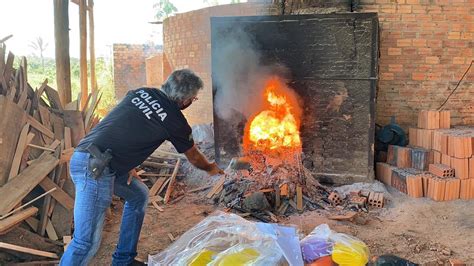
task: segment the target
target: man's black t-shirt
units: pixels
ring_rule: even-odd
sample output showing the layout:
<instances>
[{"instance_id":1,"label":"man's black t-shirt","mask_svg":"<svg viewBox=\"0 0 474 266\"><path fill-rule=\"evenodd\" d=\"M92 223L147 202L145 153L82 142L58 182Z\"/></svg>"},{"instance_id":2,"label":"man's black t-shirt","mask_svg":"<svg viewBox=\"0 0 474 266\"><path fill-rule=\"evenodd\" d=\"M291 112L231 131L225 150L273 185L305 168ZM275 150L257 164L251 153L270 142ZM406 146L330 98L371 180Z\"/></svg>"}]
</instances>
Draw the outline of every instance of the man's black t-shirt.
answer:
<instances>
[{"instance_id":1,"label":"man's black t-shirt","mask_svg":"<svg viewBox=\"0 0 474 266\"><path fill-rule=\"evenodd\" d=\"M105 118L100 121L83 140L79 143L78 148L85 148L92 143L102 150L111 149L113 156L110 167L118 174L124 174L140 164L158 148L165 140L169 140L181 154L191 148L194 144L192 137L192 130L177 104L168 99L165 93L160 90L153 88L141 88L130 92L125 97Z\"/></svg>"}]
</instances>

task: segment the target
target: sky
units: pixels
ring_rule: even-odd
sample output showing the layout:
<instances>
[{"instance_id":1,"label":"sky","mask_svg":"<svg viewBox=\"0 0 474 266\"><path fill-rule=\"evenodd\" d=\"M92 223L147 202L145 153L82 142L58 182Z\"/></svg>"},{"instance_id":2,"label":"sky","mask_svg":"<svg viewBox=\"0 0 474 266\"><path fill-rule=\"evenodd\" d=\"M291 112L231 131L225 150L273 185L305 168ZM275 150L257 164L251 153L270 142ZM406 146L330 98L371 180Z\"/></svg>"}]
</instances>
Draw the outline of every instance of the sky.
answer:
<instances>
[{"instance_id":1,"label":"sky","mask_svg":"<svg viewBox=\"0 0 474 266\"><path fill-rule=\"evenodd\" d=\"M159 0L94 0L95 45L96 57L111 56L112 43L144 44L145 43L162 44L162 26L148 23L155 20L153 5ZM35 50L29 46L36 38L40 37L48 44L44 57L54 57L54 33L53 0L0 0L0 9L3 13L0 17L0 39L13 33L13 37L6 42L7 49L12 51L15 55L24 56L34 54ZM69 2L70 53L71 57L79 58L79 9L77 5ZM177 8L179 13L185 12L209 6L202 0L170 0ZM225 4L231 1L219 0L219 4Z\"/></svg>"}]
</instances>

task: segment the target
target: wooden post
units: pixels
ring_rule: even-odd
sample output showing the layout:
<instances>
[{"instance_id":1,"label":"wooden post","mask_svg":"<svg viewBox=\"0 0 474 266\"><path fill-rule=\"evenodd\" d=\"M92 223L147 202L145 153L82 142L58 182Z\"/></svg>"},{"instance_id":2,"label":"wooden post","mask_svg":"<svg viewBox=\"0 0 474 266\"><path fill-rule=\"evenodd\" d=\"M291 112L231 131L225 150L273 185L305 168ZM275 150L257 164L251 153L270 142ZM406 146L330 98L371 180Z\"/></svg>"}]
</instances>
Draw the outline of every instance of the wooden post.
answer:
<instances>
[{"instance_id":1,"label":"wooden post","mask_svg":"<svg viewBox=\"0 0 474 266\"><path fill-rule=\"evenodd\" d=\"M72 101L71 92L70 62L69 47L69 26L68 7L69 3L68 0L54 0L54 19L55 41L56 72L57 86L61 102L62 102L63 106Z\"/></svg>"},{"instance_id":2,"label":"wooden post","mask_svg":"<svg viewBox=\"0 0 474 266\"><path fill-rule=\"evenodd\" d=\"M79 16L80 38L80 76L81 98L81 110L85 108L84 104L86 103L88 95L88 89L87 66L87 11L86 0L79 0Z\"/></svg>"},{"instance_id":3,"label":"wooden post","mask_svg":"<svg viewBox=\"0 0 474 266\"><path fill-rule=\"evenodd\" d=\"M90 60L90 64L91 86L91 92L94 93L97 91L97 83L95 69L95 53L94 22L94 15L93 11L94 1L92 0L88 0L88 4L89 26L89 38Z\"/></svg>"}]
</instances>

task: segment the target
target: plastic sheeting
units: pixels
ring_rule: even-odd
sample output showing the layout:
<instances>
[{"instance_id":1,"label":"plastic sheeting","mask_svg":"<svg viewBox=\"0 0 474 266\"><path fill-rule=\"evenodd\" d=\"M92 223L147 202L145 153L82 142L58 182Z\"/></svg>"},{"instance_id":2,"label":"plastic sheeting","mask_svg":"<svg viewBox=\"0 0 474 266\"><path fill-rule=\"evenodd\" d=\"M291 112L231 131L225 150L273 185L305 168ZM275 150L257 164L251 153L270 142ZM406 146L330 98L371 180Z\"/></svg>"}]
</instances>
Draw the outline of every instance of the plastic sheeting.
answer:
<instances>
[{"instance_id":1,"label":"plastic sheeting","mask_svg":"<svg viewBox=\"0 0 474 266\"><path fill-rule=\"evenodd\" d=\"M181 237L165 250L156 255L149 256L148 265L191 265L195 266L208 265L230 266L237 265L303 265L299 243L295 228L271 224L255 223L246 220L237 215L217 211L186 232Z\"/></svg>"}]
</instances>

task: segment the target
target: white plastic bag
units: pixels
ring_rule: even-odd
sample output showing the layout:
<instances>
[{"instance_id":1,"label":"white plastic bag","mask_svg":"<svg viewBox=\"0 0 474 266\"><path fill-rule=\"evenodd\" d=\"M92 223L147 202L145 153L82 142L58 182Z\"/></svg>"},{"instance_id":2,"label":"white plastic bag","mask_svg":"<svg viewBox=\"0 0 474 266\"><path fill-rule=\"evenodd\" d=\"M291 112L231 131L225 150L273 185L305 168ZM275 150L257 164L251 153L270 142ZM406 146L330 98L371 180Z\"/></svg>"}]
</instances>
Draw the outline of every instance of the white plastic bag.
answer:
<instances>
[{"instance_id":1,"label":"white plastic bag","mask_svg":"<svg viewBox=\"0 0 474 266\"><path fill-rule=\"evenodd\" d=\"M267 233L265 233L258 229L255 223L246 220L237 215L217 211L212 215L203 220L185 233L169 247L160 253L156 255L149 256L148 265L190 265L194 266L209 265L229 266L238 265L288 265L282 251L277 242L277 236Z\"/></svg>"}]
</instances>

